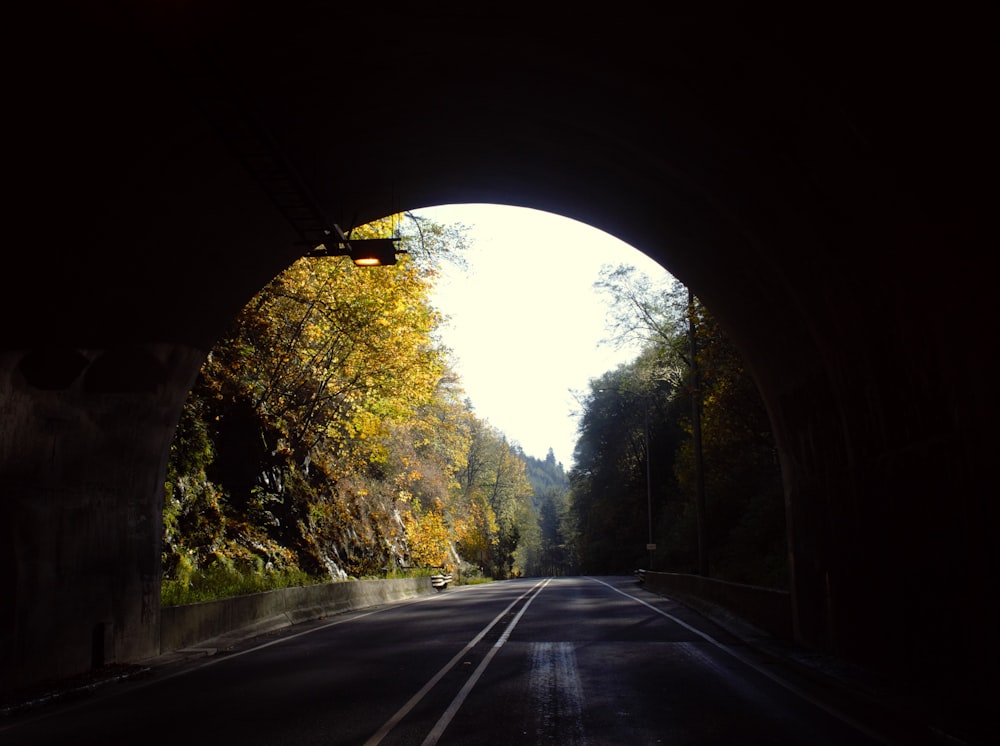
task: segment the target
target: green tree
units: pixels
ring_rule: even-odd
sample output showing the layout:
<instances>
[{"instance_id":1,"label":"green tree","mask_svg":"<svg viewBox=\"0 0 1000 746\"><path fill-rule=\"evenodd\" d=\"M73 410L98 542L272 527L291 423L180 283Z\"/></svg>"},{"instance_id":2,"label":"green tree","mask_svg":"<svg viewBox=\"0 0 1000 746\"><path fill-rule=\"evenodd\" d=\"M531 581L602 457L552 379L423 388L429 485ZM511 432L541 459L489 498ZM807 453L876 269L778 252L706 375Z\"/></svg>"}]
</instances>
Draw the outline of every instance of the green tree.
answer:
<instances>
[{"instance_id":1,"label":"green tree","mask_svg":"<svg viewBox=\"0 0 1000 746\"><path fill-rule=\"evenodd\" d=\"M545 459L541 460L521 454L526 466L526 474L533 491L530 514L532 518L523 532L519 548L517 565L522 568L525 575L544 576L559 576L571 574L577 571L573 543L573 532L567 524L567 511L569 483L562 464L557 462L551 447Z\"/></svg>"},{"instance_id":2,"label":"green tree","mask_svg":"<svg viewBox=\"0 0 1000 746\"><path fill-rule=\"evenodd\" d=\"M641 339L646 346L636 360L591 382L591 390L584 398L574 469L570 474L572 512L581 564L585 571L620 571L646 564L640 550L649 526L639 489L647 489L643 472L649 468L657 568L696 573L699 567L699 497L692 414L696 402L701 422L707 555L712 576L779 587L785 584L787 569L780 474L767 418L760 396L736 349L708 311L677 282L655 285L633 267L605 267L596 286L612 298L612 339ZM696 330L693 358L690 329Z\"/></svg>"},{"instance_id":3,"label":"green tree","mask_svg":"<svg viewBox=\"0 0 1000 746\"><path fill-rule=\"evenodd\" d=\"M787 588L788 568L783 489L776 447L763 401L735 346L706 309L696 303L698 338L697 363L701 378L703 471L707 518L706 529L712 575L732 581ZM682 493L693 501L696 488L690 417L685 415L680 423L686 434L676 456L675 471Z\"/></svg>"},{"instance_id":4,"label":"green tree","mask_svg":"<svg viewBox=\"0 0 1000 746\"><path fill-rule=\"evenodd\" d=\"M675 399L658 390L652 382L643 380L644 359L640 358L592 380L589 393L584 399L574 457L575 466L569 474L573 519L576 530L580 565L583 572L628 572L648 565L649 513L655 521L662 521L665 510L677 508L677 490L671 466L677 446ZM662 558L656 569L664 569Z\"/></svg>"}]
</instances>

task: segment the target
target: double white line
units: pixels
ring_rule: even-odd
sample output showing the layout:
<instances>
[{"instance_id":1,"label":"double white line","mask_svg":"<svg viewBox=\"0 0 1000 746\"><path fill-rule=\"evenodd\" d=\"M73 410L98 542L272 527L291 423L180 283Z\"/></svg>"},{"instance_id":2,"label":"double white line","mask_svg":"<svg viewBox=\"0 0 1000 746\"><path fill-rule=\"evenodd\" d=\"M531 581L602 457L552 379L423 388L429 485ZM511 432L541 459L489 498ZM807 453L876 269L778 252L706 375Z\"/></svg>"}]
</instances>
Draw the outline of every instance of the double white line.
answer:
<instances>
[{"instance_id":1,"label":"double white line","mask_svg":"<svg viewBox=\"0 0 1000 746\"><path fill-rule=\"evenodd\" d=\"M506 642L530 604L552 579L548 578L536 584L506 607L461 650L447 663L366 742L363 746L377 746L386 736L466 654L471 649L475 647L507 613L526 597L529 597L516 616L492 647L424 740L421 746L434 746L437 742L495 655Z\"/></svg>"}]
</instances>

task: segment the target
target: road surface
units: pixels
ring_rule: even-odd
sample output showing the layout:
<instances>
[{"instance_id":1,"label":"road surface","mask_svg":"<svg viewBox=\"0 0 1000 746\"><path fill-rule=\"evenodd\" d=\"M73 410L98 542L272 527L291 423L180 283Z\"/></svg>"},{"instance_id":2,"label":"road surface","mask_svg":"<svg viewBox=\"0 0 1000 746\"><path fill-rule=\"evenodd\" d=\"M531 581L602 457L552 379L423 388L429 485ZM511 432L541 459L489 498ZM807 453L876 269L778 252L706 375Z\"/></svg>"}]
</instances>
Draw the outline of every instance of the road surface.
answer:
<instances>
[{"instance_id":1,"label":"road surface","mask_svg":"<svg viewBox=\"0 0 1000 746\"><path fill-rule=\"evenodd\" d=\"M255 639L210 657L154 666L145 675L96 689L87 697L29 709L0 720L0 744L108 744L321 745L394 746L551 744L556 745L757 744L859 745L898 742L882 735L882 725L864 722L803 682L787 678L768 660L692 610L650 592L626 576L516 580L450 588L430 596L318 620Z\"/></svg>"}]
</instances>

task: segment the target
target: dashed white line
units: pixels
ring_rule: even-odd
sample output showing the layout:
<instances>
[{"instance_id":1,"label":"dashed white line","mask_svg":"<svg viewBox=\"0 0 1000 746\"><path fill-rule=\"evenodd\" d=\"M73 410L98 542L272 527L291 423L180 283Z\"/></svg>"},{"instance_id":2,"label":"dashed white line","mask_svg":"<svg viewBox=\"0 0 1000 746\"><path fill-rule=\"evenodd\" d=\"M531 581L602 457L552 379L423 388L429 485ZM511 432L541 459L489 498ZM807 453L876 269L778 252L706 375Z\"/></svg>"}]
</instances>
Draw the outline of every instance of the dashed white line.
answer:
<instances>
[{"instance_id":1,"label":"dashed white line","mask_svg":"<svg viewBox=\"0 0 1000 746\"><path fill-rule=\"evenodd\" d=\"M503 647L512 632L531 603L552 579L548 578L539 585L535 586L532 594L506 629L481 662L470 678L465 684L422 743L422 746L434 746L441 736L482 674L498 651Z\"/></svg>"},{"instance_id":2,"label":"dashed white line","mask_svg":"<svg viewBox=\"0 0 1000 746\"><path fill-rule=\"evenodd\" d=\"M461 659L468 651L477 645L494 626L521 600L533 593L537 594L550 580L546 579L537 583L513 601L488 624L447 663L370 738L365 742L364 746L377 746L388 734ZM495 650L506 641L507 637L534 596L532 596L498 642L490 652ZM482 662L473 677L472 681L478 678L485 667ZM434 741L425 740L425 744L436 742L436 737ZM439 729L443 732L447 722ZM488 655L484 663L493 656ZM465 700L460 691L460 696Z\"/></svg>"}]
</instances>

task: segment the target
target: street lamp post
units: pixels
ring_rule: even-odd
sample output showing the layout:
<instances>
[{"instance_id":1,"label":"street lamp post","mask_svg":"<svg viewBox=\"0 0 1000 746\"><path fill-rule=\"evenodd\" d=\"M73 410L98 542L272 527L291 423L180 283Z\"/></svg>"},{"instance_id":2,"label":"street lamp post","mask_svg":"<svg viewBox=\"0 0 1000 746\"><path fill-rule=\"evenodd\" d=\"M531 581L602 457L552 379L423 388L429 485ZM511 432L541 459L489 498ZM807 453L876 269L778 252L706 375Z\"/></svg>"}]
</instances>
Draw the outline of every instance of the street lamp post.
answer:
<instances>
[{"instance_id":1,"label":"street lamp post","mask_svg":"<svg viewBox=\"0 0 1000 746\"><path fill-rule=\"evenodd\" d=\"M644 416L643 425L645 465L645 474L647 505L647 524L648 528L646 549L649 553L649 570L653 570L654 553L657 547L653 540L652 499L652 488L650 442L649 411L649 395L639 395L637 398L642 402ZM602 393L613 393L620 397L622 396L620 391L612 389L596 389Z\"/></svg>"},{"instance_id":2,"label":"street lamp post","mask_svg":"<svg viewBox=\"0 0 1000 746\"><path fill-rule=\"evenodd\" d=\"M648 528L648 536L647 549L649 553L649 569L653 570L653 562L656 545L653 541L653 532L652 509L651 487L652 483L651 476L651 462L649 428L649 405L648 400L643 398L644 416L644 438L646 469L647 516Z\"/></svg>"},{"instance_id":3,"label":"street lamp post","mask_svg":"<svg viewBox=\"0 0 1000 746\"><path fill-rule=\"evenodd\" d=\"M694 293L688 288L688 307L692 417L692 444L694 460L696 487L696 507L698 562L698 574L707 578L709 573L706 526L706 512L701 427L701 403L700 378L697 362L697 342L694 315Z\"/></svg>"}]
</instances>

